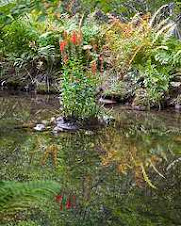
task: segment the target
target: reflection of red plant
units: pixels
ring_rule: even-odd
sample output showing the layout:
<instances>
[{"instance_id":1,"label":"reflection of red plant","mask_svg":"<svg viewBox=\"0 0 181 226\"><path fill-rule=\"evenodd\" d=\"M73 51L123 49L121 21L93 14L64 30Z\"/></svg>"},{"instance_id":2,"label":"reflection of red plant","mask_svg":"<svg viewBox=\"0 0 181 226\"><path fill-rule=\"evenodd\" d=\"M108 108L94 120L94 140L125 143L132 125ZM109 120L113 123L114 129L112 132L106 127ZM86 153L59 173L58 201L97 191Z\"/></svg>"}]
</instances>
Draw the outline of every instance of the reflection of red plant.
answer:
<instances>
[{"instance_id":1,"label":"reflection of red plant","mask_svg":"<svg viewBox=\"0 0 181 226\"><path fill-rule=\"evenodd\" d=\"M58 195L56 197L56 201L59 202L61 202L63 197L64 196Z\"/></svg>"},{"instance_id":2,"label":"reflection of red plant","mask_svg":"<svg viewBox=\"0 0 181 226\"><path fill-rule=\"evenodd\" d=\"M66 209L70 209L71 207L71 202L69 197L66 203Z\"/></svg>"},{"instance_id":3,"label":"reflection of red plant","mask_svg":"<svg viewBox=\"0 0 181 226\"><path fill-rule=\"evenodd\" d=\"M91 70L94 75L95 75L97 70L97 66L96 61L93 61L91 64Z\"/></svg>"},{"instance_id":4,"label":"reflection of red plant","mask_svg":"<svg viewBox=\"0 0 181 226\"><path fill-rule=\"evenodd\" d=\"M60 205L60 210L62 210L66 208L67 209L76 208L76 198L73 194L73 196L65 197L67 196L57 195L55 198L57 203L58 202Z\"/></svg>"},{"instance_id":5,"label":"reflection of red plant","mask_svg":"<svg viewBox=\"0 0 181 226\"><path fill-rule=\"evenodd\" d=\"M60 44L60 51L63 52L67 44L67 42L66 41L62 41L58 44Z\"/></svg>"}]
</instances>

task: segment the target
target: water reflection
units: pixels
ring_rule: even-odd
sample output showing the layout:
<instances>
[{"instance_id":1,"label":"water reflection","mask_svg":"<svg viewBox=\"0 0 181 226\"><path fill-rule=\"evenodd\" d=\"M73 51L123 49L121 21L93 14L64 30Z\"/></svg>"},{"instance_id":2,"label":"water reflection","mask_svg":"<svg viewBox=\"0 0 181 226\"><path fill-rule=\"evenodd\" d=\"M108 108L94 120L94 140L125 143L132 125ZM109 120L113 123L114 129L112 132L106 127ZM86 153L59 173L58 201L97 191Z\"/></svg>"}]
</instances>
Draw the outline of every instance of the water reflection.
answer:
<instances>
[{"instance_id":1,"label":"water reflection","mask_svg":"<svg viewBox=\"0 0 181 226\"><path fill-rule=\"evenodd\" d=\"M67 197L76 196L76 208L67 210L66 208L60 211L60 206L55 202L44 207L43 211L33 211L28 215L25 214L27 218L35 221L40 225L122 225L181 225L181 183L181 162L179 159L181 155L181 147L180 118L177 114L170 118L170 113L159 114L147 113L140 113L128 111L114 112L118 119L114 125L93 131L93 134L86 131L82 131L72 134L62 133L56 137L49 132L37 133L26 130L18 130L14 129L14 124L20 123L31 120L38 120L42 117L50 117L55 108L52 103L44 105L44 109L49 111L40 111L39 102L35 104L35 99L22 97L16 100L21 102L21 108L16 106L16 113L13 123L8 119L13 118L13 107L15 102L13 98L5 100L6 105L10 106L6 109L11 109L9 114L4 114L1 123L0 151L1 159L1 179L6 180L12 180L25 181L51 179L59 182L61 189L59 195L63 195Z\"/></svg>"}]
</instances>

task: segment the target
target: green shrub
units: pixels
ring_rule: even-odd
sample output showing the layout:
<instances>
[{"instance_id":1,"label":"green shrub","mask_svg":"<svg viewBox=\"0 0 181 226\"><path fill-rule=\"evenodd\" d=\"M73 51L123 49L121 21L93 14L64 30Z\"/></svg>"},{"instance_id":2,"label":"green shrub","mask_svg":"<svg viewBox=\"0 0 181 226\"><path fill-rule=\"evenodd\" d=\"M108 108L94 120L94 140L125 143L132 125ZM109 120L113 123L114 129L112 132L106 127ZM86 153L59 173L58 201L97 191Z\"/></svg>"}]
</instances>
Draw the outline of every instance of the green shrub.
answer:
<instances>
[{"instance_id":1,"label":"green shrub","mask_svg":"<svg viewBox=\"0 0 181 226\"><path fill-rule=\"evenodd\" d=\"M111 50L111 54L110 58L112 63L112 68L121 79L130 72L133 72L133 76L136 81L143 80L143 85L146 90L148 99L147 102L151 106L160 105L161 102L168 93L170 82L177 68L181 68L181 52L180 48L181 48L180 40L173 37L174 31L178 25L168 17L168 19L163 19L159 17L159 9L156 14L152 17L148 14L141 16L138 14L128 23L124 23L117 20L111 26L109 25L105 34L108 46Z\"/></svg>"},{"instance_id":2,"label":"green shrub","mask_svg":"<svg viewBox=\"0 0 181 226\"><path fill-rule=\"evenodd\" d=\"M83 43L83 37L81 31L74 31L70 34L65 32L65 36L64 40L60 42L60 49L64 63L63 70L62 93L62 98L64 115L69 118L69 117L75 119L82 121L92 118L96 118L99 113L100 109L96 102L96 90L99 84L99 80L97 74L97 66L96 59L92 61L90 66L90 61L92 57L89 51L88 59L87 61Z\"/></svg>"}]
</instances>

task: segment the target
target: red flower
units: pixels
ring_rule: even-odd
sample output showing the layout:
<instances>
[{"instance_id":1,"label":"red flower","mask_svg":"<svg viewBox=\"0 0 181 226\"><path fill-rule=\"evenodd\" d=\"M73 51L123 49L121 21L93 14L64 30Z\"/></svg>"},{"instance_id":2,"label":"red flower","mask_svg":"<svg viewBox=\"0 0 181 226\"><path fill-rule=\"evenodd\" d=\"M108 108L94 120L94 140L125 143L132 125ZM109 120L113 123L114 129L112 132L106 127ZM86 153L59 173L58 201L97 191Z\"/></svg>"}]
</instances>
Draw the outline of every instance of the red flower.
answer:
<instances>
[{"instance_id":1,"label":"red flower","mask_svg":"<svg viewBox=\"0 0 181 226\"><path fill-rule=\"evenodd\" d=\"M75 31L72 33L71 39L70 39L73 44L76 45L77 43L77 37L78 39L77 34Z\"/></svg>"},{"instance_id":2,"label":"red flower","mask_svg":"<svg viewBox=\"0 0 181 226\"><path fill-rule=\"evenodd\" d=\"M63 52L67 44L67 42L66 41L62 41L59 43L60 47L60 51Z\"/></svg>"}]
</instances>

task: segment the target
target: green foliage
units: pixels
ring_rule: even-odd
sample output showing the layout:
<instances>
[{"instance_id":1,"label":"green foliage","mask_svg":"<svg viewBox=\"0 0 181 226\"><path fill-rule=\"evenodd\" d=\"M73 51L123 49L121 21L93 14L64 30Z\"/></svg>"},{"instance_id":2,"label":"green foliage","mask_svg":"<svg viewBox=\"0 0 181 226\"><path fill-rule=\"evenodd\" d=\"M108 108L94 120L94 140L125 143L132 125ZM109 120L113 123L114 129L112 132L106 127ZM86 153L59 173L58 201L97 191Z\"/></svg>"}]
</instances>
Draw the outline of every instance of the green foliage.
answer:
<instances>
[{"instance_id":1,"label":"green foliage","mask_svg":"<svg viewBox=\"0 0 181 226\"><path fill-rule=\"evenodd\" d=\"M168 92L169 86L170 81L172 77L170 73L170 68L166 67L158 69L157 69L156 65L151 64L151 61L147 61L145 67L142 67L140 71L141 73L140 75L144 77L144 84L147 91L148 96L147 96L149 104L150 105L160 104L160 101L164 99L164 94L166 94Z\"/></svg>"},{"instance_id":2,"label":"green foliage","mask_svg":"<svg viewBox=\"0 0 181 226\"><path fill-rule=\"evenodd\" d=\"M38 34L32 31L30 27L26 22L22 20L14 21L10 24L4 27L3 32L2 38L3 44L2 42L3 46L2 47L4 51L4 54L13 54L17 57L18 57L22 56L20 55L26 52L31 52L30 43L32 41L36 40L38 36Z\"/></svg>"},{"instance_id":3,"label":"green foliage","mask_svg":"<svg viewBox=\"0 0 181 226\"><path fill-rule=\"evenodd\" d=\"M5 218L12 215L12 216L17 213L15 212L22 211L23 211L30 208L36 208L41 205L45 204L47 200L52 200L54 199L54 195L58 193L60 189L60 185L58 183L51 181L40 181L24 182L2 181L0 183L0 214L1 218Z\"/></svg>"},{"instance_id":4,"label":"green foliage","mask_svg":"<svg viewBox=\"0 0 181 226\"><path fill-rule=\"evenodd\" d=\"M99 113L100 109L96 102L96 92L99 82L97 71L97 64L96 60L91 60L95 58L95 54L89 50L84 49L84 34L80 31L74 31L69 35L65 30L64 35L64 40L60 42L60 49L64 63L63 68L62 94L63 109L65 116L75 119L79 119L80 121L92 118L96 118Z\"/></svg>"},{"instance_id":5,"label":"green foliage","mask_svg":"<svg viewBox=\"0 0 181 226\"><path fill-rule=\"evenodd\" d=\"M123 17L127 17L129 18L138 12L142 12L145 13L149 11L153 11L155 10L164 4L171 2L168 0L145 0L141 1L137 0L136 1L132 0L127 1L121 0L112 0L114 1L106 0L98 0L94 1L88 0L80 0L81 3L79 9L80 10L90 13L90 12L95 10L96 9L103 10L101 11L108 12L113 12L119 14Z\"/></svg>"},{"instance_id":6,"label":"green foliage","mask_svg":"<svg viewBox=\"0 0 181 226\"><path fill-rule=\"evenodd\" d=\"M13 70L14 72L14 80L24 80L27 84L31 83L35 85L38 84L36 77L38 74L42 74L47 77L48 81L59 69L57 65L61 61L60 54L58 48L57 49L60 34L57 30L53 32L53 22L48 19L39 23L38 19L38 15L34 14L29 14L22 17L3 27L0 37L0 55L6 63L2 71L2 75L5 79L9 77Z\"/></svg>"},{"instance_id":7,"label":"green foliage","mask_svg":"<svg viewBox=\"0 0 181 226\"><path fill-rule=\"evenodd\" d=\"M69 62L63 68L66 79L74 74L75 81L69 86L76 88L72 96L79 95L78 91L85 89L82 95L82 101L87 94L88 101L95 99L95 85L98 81L90 75L90 63L96 61L100 71L107 66L103 58L108 49L110 52L109 62L107 67L111 75L116 75L118 81L129 73L134 74L134 79L129 83L132 87L132 81L136 82L142 79L147 93L146 101L150 106L159 105L162 100L169 90L169 85L174 73L181 67L181 49L180 40L173 38L173 34L180 38L179 22L174 14L174 4L163 5L152 17L151 14L146 12L153 9L161 5L164 1L141 1L111 1L67 1L67 3L58 1L31 1L17 0L1 5L2 15L0 22L1 31L0 36L0 54L3 64L1 72L2 80L6 82L12 74L21 81L31 83L35 86L39 84L39 80L43 80L49 90L52 81L60 77L60 64L64 64L66 56L60 54L58 46L60 41L64 40L64 30L69 35L75 31L81 30L83 38L81 46L74 48L70 44L66 49ZM116 11L116 7L120 17L128 17L133 16L131 20L120 20L113 17L109 21L110 14L102 16L107 18L106 22L99 23L95 18L100 15L97 9L101 9L105 12L109 12ZM67 89L68 84L63 77L64 84L62 89L67 92L63 97L66 106L71 106L70 101L71 97L67 97L74 88ZM88 109L87 115L92 115L94 111L97 112L94 106ZM94 12L96 8L96 13L87 15L87 11ZM143 11L144 15L136 12ZM114 86L118 90L119 84ZM77 114L74 108L74 113L77 118ZM87 86L91 87L88 92ZM79 113L85 111L80 109ZM82 106L87 106L83 102ZM134 86L131 91L135 90ZM75 72L71 72L72 68ZM77 79L81 81L77 83ZM65 107L66 111L69 107ZM90 109L93 109L92 114ZM74 98L77 100L81 98ZM102 62L98 59L101 58Z\"/></svg>"},{"instance_id":8,"label":"green foliage","mask_svg":"<svg viewBox=\"0 0 181 226\"><path fill-rule=\"evenodd\" d=\"M96 102L96 88L98 83L98 79L90 74L86 72L81 69L82 65L81 65L76 61L70 61L64 68L63 76L62 91L62 97L64 114L69 117L70 117L83 120L97 117L97 114L98 116L100 110Z\"/></svg>"},{"instance_id":9,"label":"green foliage","mask_svg":"<svg viewBox=\"0 0 181 226\"><path fill-rule=\"evenodd\" d=\"M163 18L160 17L160 12L165 6L160 9L150 18L149 14L142 16L138 14L133 17L132 21L128 23L124 23L116 20L112 25L107 28L107 32L105 34L108 45L111 51L111 55L110 59L112 63L113 69L121 79L130 72L132 72L132 80L136 79L137 84L140 79L143 79L143 84L146 91L144 98L144 103L150 107L156 105L160 107L161 102L168 93L171 79L176 70L181 67L180 60L180 51L181 45L179 40L173 37L174 31L178 25L169 18L171 17Z\"/></svg>"}]
</instances>

